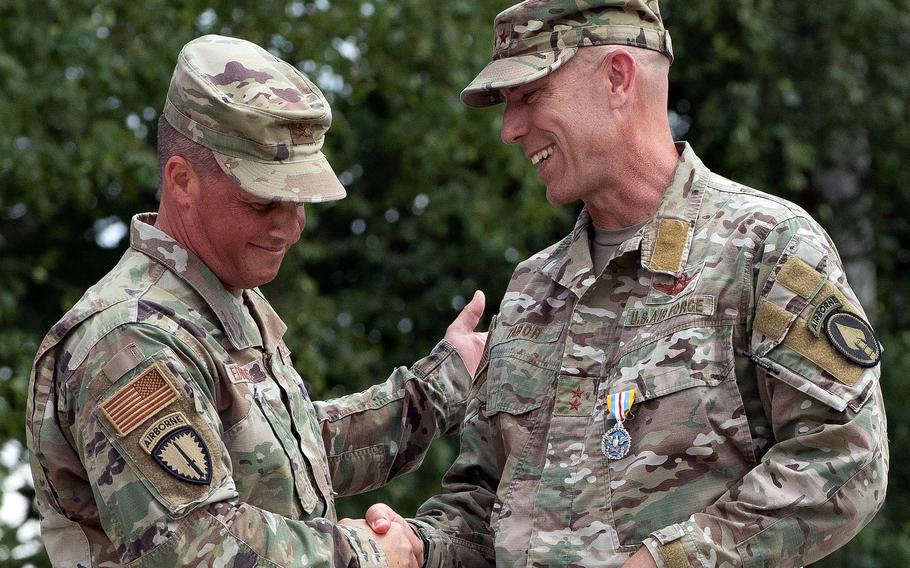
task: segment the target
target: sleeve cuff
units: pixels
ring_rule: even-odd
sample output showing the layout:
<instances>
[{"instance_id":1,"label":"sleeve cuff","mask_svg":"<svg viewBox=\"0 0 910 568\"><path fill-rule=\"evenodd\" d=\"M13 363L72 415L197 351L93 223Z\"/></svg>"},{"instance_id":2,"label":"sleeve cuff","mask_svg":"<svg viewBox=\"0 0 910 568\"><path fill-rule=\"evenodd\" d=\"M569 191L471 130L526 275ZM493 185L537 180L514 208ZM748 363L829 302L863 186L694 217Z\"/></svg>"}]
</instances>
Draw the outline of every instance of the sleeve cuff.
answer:
<instances>
[{"instance_id":1,"label":"sleeve cuff","mask_svg":"<svg viewBox=\"0 0 910 568\"><path fill-rule=\"evenodd\" d=\"M472 382L472 378L455 347L446 340L442 340L434 348L428 356L415 363L410 369L413 374L428 381L438 396L433 397L440 401L435 405L440 412L444 424L440 424L440 432L447 434L457 430L461 426L465 405Z\"/></svg>"},{"instance_id":2,"label":"sleeve cuff","mask_svg":"<svg viewBox=\"0 0 910 568\"><path fill-rule=\"evenodd\" d=\"M658 568L686 568L690 566L689 557L689 552L686 547L685 542L686 531L681 524L675 524L656 531L643 541L644 546L648 549L655 563Z\"/></svg>"},{"instance_id":3,"label":"sleeve cuff","mask_svg":"<svg viewBox=\"0 0 910 568\"><path fill-rule=\"evenodd\" d=\"M370 536L370 532L359 528L347 525L337 524L336 526L340 532L347 538L351 549L351 556L357 560L359 568L388 568L388 564L381 548L377 542Z\"/></svg>"},{"instance_id":4,"label":"sleeve cuff","mask_svg":"<svg viewBox=\"0 0 910 568\"><path fill-rule=\"evenodd\" d=\"M424 562L421 568L437 568L442 566L442 551L444 547L440 546L435 541L435 529L429 525L421 521L413 519L407 519L407 521L422 540L424 547Z\"/></svg>"}]
</instances>

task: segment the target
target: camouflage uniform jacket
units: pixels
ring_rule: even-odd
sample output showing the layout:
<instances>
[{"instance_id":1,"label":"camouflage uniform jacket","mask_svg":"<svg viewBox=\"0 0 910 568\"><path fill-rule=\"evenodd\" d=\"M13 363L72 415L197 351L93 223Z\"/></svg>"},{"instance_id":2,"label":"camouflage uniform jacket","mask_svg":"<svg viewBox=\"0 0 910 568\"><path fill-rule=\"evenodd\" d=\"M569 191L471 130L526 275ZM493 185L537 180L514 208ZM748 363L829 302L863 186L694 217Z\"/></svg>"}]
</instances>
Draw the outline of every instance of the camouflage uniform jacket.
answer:
<instances>
[{"instance_id":1,"label":"camouflage uniform jacket","mask_svg":"<svg viewBox=\"0 0 910 568\"><path fill-rule=\"evenodd\" d=\"M386 566L379 544L360 531L336 524L333 496L359 493L385 484L390 478L418 467L431 440L461 424L470 378L454 348L445 340L412 368L398 367L387 381L364 392L324 402L311 402L282 337L286 327L258 290L245 290L238 297L226 290L202 262L155 227L153 215L139 215L133 220L130 247L116 267L87 293L49 332L38 352L32 378L27 416L28 440L45 545L55 566L114 566L130 562L137 566Z\"/></svg>"},{"instance_id":2,"label":"camouflage uniform jacket","mask_svg":"<svg viewBox=\"0 0 910 568\"><path fill-rule=\"evenodd\" d=\"M811 324L834 304L866 318L844 277L840 259L827 235L805 212L790 203L711 174L685 144L672 181L655 216L621 246L600 276L593 274L589 248L590 217L583 211L571 235L517 266L489 338L485 372L481 370L469 399L458 458L443 481L447 492L424 503L415 522L429 547L427 566L495 564L516 567L621 566L644 543L660 566L798 566L814 561L848 541L873 517L885 498L888 452L878 365L868 369L845 358ZM615 424L603 398L633 389L637 392L624 426L632 440L627 456L610 460L601 449L602 435Z\"/></svg>"}]
</instances>

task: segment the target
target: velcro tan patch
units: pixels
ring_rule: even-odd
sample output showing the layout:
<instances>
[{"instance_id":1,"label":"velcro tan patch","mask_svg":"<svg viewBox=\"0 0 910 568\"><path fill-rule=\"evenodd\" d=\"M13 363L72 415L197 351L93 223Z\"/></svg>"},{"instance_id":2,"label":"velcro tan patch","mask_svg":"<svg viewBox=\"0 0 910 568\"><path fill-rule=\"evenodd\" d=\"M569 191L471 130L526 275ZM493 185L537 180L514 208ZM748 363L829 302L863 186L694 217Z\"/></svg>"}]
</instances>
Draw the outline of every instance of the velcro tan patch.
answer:
<instances>
[{"instance_id":1,"label":"velcro tan patch","mask_svg":"<svg viewBox=\"0 0 910 568\"><path fill-rule=\"evenodd\" d=\"M824 276L800 258L792 256L783 264L777 276L777 281L790 290L803 298L808 299L814 295L821 285Z\"/></svg>"},{"instance_id":2,"label":"velcro tan patch","mask_svg":"<svg viewBox=\"0 0 910 568\"><path fill-rule=\"evenodd\" d=\"M687 568L689 564L684 546L679 539L670 543L660 546L659 551L664 563L667 568Z\"/></svg>"},{"instance_id":3,"label":"velcro tan patch","mask_svg":"<svg viewBox=\"0 0 910 568\"><path fill-rule=\"evenodd\" d=\"M776 342L780 342L783 338L791 324L792 314L786 310L765 299L762 299L756 312L754 324L754 328L762 334Z\"/></svg>"},{"instance_id":4,"label":"velcro tan patch","mask_svg":"<svg viewBox=\"0 0 910 568\"><path fill-rule=\"evenodd\" d=\"M693 229L687 221L676 219L661 218L659 223L656 241L650 265L651 270L662 270L676 273L681 269L683 261L683 255L688 240L689 232Z\"/></svg>"},{"instance_id":5,"label":"velcro tan patch","mask_svg":"<svg viewBox=\"0 0 910 568\"><path fill-rule=\"evenodd\" d=\"M827 339L817 337L811 332L805 319L799 317L786 337L783 344L817 365L836 378L840 382L849 386L855 385L864 372L864 368L851 362L833 348Z\"/></svg>"},{"instance_id":6,"label":"velcro tan patch","mask_svg":"<svg viewBox=\"0 0 910 568\"><path fill-rule=\"evenodd\" d=\"M172 402L177 398L177 393L171 385L165 378L165 371L157 364L150 367L121 388L105 402L101 405L101 409L107 417L120 436L125 436L152 416Z\"/></svg>"}]
</instances>

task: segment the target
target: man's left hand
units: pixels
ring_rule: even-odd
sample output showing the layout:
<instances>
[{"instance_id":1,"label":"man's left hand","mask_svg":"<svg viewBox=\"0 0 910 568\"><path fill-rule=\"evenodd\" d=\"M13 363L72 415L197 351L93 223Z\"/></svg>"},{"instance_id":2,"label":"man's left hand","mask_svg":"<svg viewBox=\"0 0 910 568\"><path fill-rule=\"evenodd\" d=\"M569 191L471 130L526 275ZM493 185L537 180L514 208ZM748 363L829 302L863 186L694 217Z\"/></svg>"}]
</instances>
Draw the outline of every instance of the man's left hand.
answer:
<instances>
[{"instance_id":1,"label":"man's left hand","mask_svg":"<svg viewBox=\"0 0 910 568\"><path fill-rule=\"evenodd\" d=\"M477 368L482 356L488 332L473 332L483 314L485 299L483 292L478 290L447 329L444 338L454 346L472 377L476 372Z\"/></svg>"}]
</instances>

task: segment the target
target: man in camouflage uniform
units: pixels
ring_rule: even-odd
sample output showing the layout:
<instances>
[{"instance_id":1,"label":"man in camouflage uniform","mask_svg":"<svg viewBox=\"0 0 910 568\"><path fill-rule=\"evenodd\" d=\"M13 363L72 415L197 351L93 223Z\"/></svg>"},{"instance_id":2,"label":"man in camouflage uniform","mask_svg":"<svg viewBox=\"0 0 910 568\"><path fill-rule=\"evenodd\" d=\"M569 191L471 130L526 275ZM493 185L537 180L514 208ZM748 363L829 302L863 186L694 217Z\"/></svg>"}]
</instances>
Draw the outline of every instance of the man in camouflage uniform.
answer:
<instances>
[{"instance_id":1,"label":"man in camouflage uniform","mask_svg":"<svg viewBox=\"0 0 910 568\"><path fill-rule=\"evenodd\" d=\"M567 567L800 566L817 560L850 540L874 515L884 501L888 459L885 418L878 379L880 347L846 279L837 252L823 229L795 204L735 183L709 171L687 144L673 142L667 118L667 75L673 51L655 0L531 0L496 16L493 60L460 95L470 107L505 102L502 141L521 144L556 205L580 200L586 204L569 236L518 265L507 289L465 414L460 455L443 481L447 492L426 502L412 522L426 540L428 565ZM403 521L383 506L373 506L366 519Z\"/></svg>"},{"instance_id":2,"label":"man in camouflage uniform","mask_svg":"<svg viewBox=\"0 0 910 568\"><path fill-rule=\"evenodd\" d=\"M54 566L252 566L416 566L419 561L400 532L381 537L336 522L333 496L367 491L417 467L432 439L458 427L484 339L471 331L484 307L479 293L429 356L364 392L324 402L311 402L282 336L287 328L256 287L274 279L286 250L299 239L305 220L302 203L340 199L346 194L320 150L332 117L326 99L302 73L252 43L210 35L187 44L179 56L158 132L163 194L159 214L139 214L132 220L130 247L115 268L88 292L51 330L39 348L30 386L27 416L29 448L44 541Z\"/></svg>"}]
</instances>

